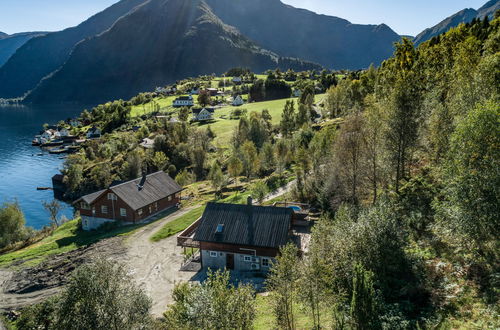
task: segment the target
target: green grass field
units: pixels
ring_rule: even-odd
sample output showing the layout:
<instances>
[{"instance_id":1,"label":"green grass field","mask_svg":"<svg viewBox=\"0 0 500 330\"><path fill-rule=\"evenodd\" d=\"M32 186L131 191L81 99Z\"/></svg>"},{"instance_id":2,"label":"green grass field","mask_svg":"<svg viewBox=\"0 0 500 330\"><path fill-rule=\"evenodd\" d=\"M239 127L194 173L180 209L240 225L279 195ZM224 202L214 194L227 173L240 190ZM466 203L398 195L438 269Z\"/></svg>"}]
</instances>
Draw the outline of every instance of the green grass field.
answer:
<instances>
[{"instance_id":1,"label":"green grass field","mask_svg":"<svg viewBox=\"0 0 500 330\"><path fill-rule=\"evenodd\" d=\"M188 212L182 216L166 224L154 235L149 239L153 242L157 242L161 240L172 236L176 234L181 232L188 227L198 219L203 213L205 209L205 206L200 206Z\"/></svg>"},{"instance_id":2,"label":"green grass field","mask_svg":"<svg viewBox=\"0 0 500 330\"><path fill-rule=\"evenodd\" d=\"M58 228L49 236L34 244L22 249L12 252L0 255L0 267L6 267L19 262L23 262L23 266L33 266L45 260L50 256L71 251L88 245L109 237L118 236L123 236L131 234L135 230L143 225L124 226L105 232L94 231L90 232L83 231L78 228L78 220L73 220L64 224Z\"/></svg>"}]
</instances>

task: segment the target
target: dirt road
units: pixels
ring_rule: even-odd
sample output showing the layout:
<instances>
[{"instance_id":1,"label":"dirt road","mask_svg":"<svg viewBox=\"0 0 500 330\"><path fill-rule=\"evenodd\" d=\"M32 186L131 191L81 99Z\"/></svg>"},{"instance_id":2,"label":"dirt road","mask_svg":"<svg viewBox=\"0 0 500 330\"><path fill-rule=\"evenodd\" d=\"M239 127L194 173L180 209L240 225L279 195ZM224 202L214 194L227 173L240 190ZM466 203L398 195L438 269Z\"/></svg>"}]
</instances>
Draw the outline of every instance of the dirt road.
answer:
<instances>
[{"instance_id":1,"label":"dirt road","mask_svg":"<svg viewBox=\"0 0 500 330\"><path fill-rule=\"evenodd\" d=\"M167 305L172 302L171 296L175 283L190 280L194 273L179 271L184 259L182 252L182 248L176 246L176 235L158 242L151 242L150 238L167 223L176 219L192 209L188 208L179 211L163 219L142 228L127 239L124 243L127 250L121 261L125 263L128 267L132 276L152 300L153 304L152 313L156 316L161 316L166 309Z\"/></svg>"},{"instance_id":2,"label":"dirt road","mask_svg":"<svg viewBox=\"0 0 500 330\"><path fill-rule=\"evenodd\" d=\"M37 303L59 292L63 287L71 272L82 263L88 262L97 256L101 256L124 263L129 270L130 274L152 299L153 303L153 314L158 317L166 310L166 306L171 302L171 293L176 282L189 280L195 273L181 272L179 270L184 260L182 249L176 246L176 236L165 239L155 243L148 240L167 223L174 220L192 209L188 208L176 212L143 227L128 237L115 237L103 240L93 245L53 257L38 266L18 271L7 269L0 269L0 311L6 311L19 309L25 306Z\"/></svg>"}]
</instances>

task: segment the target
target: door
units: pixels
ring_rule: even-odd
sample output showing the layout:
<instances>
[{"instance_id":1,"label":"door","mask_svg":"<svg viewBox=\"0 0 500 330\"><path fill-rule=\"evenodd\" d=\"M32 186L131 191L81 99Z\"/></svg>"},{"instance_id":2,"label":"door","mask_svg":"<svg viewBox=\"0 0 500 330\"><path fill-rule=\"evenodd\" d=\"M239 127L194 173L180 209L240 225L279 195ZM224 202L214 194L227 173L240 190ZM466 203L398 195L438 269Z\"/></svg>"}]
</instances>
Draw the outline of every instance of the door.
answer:
<instances>
[{"instance_id":1,"label":"door","mask_svg":"<svg viewBox=\"0 0 500 330\"><path fill-rule=\"evenodd\" d=\"M226 268L232 270L234 269L234 254L227 253L226 256Z\"/></svg>"}]
</instances>

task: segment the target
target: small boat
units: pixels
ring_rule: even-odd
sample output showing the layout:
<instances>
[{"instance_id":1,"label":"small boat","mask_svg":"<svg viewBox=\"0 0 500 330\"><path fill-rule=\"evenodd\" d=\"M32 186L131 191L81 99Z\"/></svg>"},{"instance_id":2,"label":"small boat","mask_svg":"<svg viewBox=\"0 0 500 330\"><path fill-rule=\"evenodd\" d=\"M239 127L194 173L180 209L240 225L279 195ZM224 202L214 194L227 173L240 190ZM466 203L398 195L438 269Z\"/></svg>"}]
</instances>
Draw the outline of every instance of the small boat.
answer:
<instances>
[{"instance_id":1,"label":"small boat","mask_svg":"<svg viewBox=\"0 0 500 330\"><path fill-rule=\"evenodd\" d=\"M49 187L37 187L36 189L39 191L53 190L53 188Z\"/></svg>"},{"instance_id":2,"label":"small boat","mask_svg":"<svg viewBox=\"0 0 500 330\"><path fill-rule=\"evenodd\" d=\"M51 141L41 144L41 147L45 147L60 146L64 144L64 141L60 140L54 140L52 141Z\"/></svg>"},{"instance_id":3,"label":"small boat","mask_svg":"<svg viewBox=\"0 0 500 330\"><path fill-rule=\"evenodd\" d=\"M49 153L52 154L58 154L67 153L68 151L69 150L65 147L61 147L57 148L54 148L49 150Z\"/></svg>"},{"instance_id":4,"label":"small boat","mask_svg":"<svg viewBox=\"0 0 500 330\"><path fill-rule=\"evenodd\" d=\"M68 152L69 153L73 153L79 151L81 147L78 145L71 145L66 147Z\"/></svg>"}]
</instances>

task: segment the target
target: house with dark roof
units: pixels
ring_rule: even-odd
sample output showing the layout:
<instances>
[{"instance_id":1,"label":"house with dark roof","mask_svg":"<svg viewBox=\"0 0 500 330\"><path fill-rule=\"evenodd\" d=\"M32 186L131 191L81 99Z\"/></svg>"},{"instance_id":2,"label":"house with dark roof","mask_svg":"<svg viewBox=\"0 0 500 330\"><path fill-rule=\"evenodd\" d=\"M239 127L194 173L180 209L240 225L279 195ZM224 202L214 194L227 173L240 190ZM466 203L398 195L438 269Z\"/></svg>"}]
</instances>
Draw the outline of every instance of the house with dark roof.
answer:
<instances>
[{"instance_id":1,"label":"house with dark roof","mask_svg":"<svg viewBox=\"0 0 500 330\"><path fill-rule=\"evenodd\" d=\"M151 217L169 208L174 207L179 203L182 189L170 176L165 173L160 171L137 179L112 185L109 188L86 195L74 202L75 207L79 210L82 220L82 229L87 230L96 229L102 225L109 222L120 221L126 224L134 224L146 221Z\"/></svg>"},{"instance_id":2,"label":"house with dark roof","mask_svg":"<svg viewBox=\"0 0 500 330\"><path fill-rule=\"evenodd\" d=\"M182 107L187 106L185 107L190 107L194 106L194 101L192 95L188 95L190 96L181 96L177 98L173 101L173 107Z\"/></svg>"},{"instance_id":3,"label":"house with dark roof","mask_svg":"<svg viewBox=\"0 0 500 330\"><path fill-rule=\"evenodd\" d=\"M193 118L192 116L193 121L203 121L212 120L215 110L214 108L193 108L192 110L193 116Z\"/></svg>"},{"instance_id":4,"label":"house with dark roof","mask_svg":"<svg viewBox=\"0 0 500 330\"><path fill-rule=\"evenodd\" d=\"M240 271L267 271L282 247L292 240L293 233L292 231L293 209L285 207L261 206L252 205L250 197L249 202L245 204L208 203L202 216L197 222L178 237L178 245L186 247L196 247L200 248L201 262L203 268L225 268Z\"/></svg>"}]
</instances>

